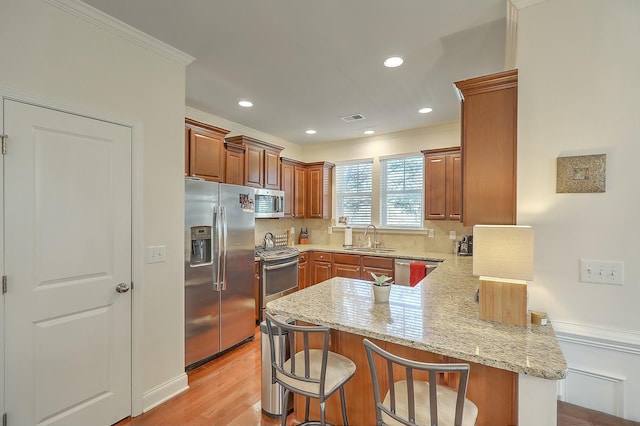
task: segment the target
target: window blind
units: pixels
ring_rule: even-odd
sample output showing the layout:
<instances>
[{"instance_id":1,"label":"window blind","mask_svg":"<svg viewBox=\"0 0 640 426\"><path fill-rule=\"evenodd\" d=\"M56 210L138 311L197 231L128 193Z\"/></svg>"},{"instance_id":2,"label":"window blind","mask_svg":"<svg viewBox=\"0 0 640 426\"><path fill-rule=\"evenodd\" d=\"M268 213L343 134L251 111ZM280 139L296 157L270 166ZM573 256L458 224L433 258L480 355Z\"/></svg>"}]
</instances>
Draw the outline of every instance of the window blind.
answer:
<instances>
[{"instance_id":1,"label":"window blind","mask_svg":"<svg viewBox=\"0 0 640 426\"><path fill-rule=\"evenodd\" d=\"M391 227L414 227L419 228L423 226L423 197L424 175L424 159L422 155L413 155L411 156L381 159L381 187L380 191L381 203L381 225Z\"/></svg>"},{"instance_id":2,"label":"window blind","mask_svg":"<svg viewBox=\"0 0 640 426\"><path fill-rule=\"evenodd\" d=\"M342 164L336 165L336 208L337 216L349 216L349 225L367 225L371 223L372 219L372 160L366 160L366 161Z\"/></svg>"}]
</instances>

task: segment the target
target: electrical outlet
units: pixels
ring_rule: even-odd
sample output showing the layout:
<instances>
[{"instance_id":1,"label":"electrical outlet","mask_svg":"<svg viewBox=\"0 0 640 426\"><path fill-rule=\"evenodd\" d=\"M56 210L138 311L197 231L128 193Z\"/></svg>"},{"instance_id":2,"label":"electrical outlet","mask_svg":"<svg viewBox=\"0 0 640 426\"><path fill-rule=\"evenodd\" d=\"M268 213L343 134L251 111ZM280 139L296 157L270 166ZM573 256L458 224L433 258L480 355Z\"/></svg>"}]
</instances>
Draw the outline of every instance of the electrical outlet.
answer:
<instances>
[{"instance_id":1,"label":"electrical outlet","mask_svg":"<svg viewBox=\"0 0 640 426\"><path fill-rule=\"evenodd\" d=\"M327 231L330 236L332 233L332 226L328 226L328 227Z\"/></svg>"},{"instance_id":2,"label":"electrical outlet","mask_svg":"<svg viewBox=\"0 0 640 426\"><path fill-rule=\"evenodd\" d=\"M450 231L449 234L449 239L452 240L456 240L457 238L456 231Z\"/></svg>"},{"instance_id":3,"label":"electrical outlet","mask_svg":"<svg viewBox=\"0 0 640 426\"><path fill-rule=\"evenodd\" d=\"M166 261L166 246L148 246L148 263L157 263Z\"/></svg>"},{"instance_id":4,"label":"electrical outlet","mask_svg":"<svg viewBox=\"0 0 640 426\"><path fill-rule=\"evenodd\" d=\"M430 238L434 238L435 234L435 230L433 229L428 229L428 237Z\"/></svg>"},{"instance_id":5,"label":"electrical outlet","mask_svg":"<svg viewBox=\"0 0 640 426\"><path fill-rule=\"evenodd\" d=\"M580 281L584 282L605 284L624 285L624 262L620 261L606 261L600 260L580 259Z\"/></svg>"}]
</instances>

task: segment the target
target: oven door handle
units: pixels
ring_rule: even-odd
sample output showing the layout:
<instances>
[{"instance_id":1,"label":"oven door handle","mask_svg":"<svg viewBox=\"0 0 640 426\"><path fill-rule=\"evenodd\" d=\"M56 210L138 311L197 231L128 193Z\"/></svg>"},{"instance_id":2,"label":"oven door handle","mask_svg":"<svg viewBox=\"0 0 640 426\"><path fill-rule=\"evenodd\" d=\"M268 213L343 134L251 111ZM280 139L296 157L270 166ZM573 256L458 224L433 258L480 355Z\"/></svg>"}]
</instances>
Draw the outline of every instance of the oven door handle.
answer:
<instances>
[{"instance_id":1,"label":"oven door handle","mask_svg":"<svg viewBox=\"0 0 640 426\"><path fill-rule=\"evenodd\" d=\"M298 264L298 259L295 260L290 262L268 266L263 266L263 271L268 271L275 270Z\"/></svg>"}]
</instances>

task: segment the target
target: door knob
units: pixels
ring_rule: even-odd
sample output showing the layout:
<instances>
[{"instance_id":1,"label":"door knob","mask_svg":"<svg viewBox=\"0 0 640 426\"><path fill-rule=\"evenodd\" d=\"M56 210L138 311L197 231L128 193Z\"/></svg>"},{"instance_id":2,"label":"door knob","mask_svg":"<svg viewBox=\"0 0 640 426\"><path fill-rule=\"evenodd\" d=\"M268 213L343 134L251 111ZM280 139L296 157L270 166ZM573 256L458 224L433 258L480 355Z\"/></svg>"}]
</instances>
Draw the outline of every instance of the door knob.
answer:
<instances>
[{"instance_id":1,"label":"door knob","mask_svg":"<svg viewBox=\"0 0 640 426\"><path fill-rule=\"evenodd\" d=\"M123 282L124 283L119 283L116 287L116 292L120 293L124 293L128 292L130 288L128 284Z\"/></svg>"}]
</instances>

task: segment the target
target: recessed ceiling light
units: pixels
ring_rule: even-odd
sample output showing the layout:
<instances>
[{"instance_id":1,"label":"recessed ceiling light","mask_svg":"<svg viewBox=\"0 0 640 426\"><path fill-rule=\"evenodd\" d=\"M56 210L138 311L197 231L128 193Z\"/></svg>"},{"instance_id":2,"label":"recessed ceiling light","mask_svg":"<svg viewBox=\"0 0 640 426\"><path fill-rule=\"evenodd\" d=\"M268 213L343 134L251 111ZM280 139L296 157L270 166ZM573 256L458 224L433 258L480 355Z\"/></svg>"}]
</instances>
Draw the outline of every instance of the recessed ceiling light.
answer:
<instances>
[{"instance_id":1,"label":"recessed ceiling light","mask_svg":"<svg viewBox=\"0 0 640 426\"><path fill-rule=\"evenodd\" d=\"M312 129L308 129L310 130L306 130L306 133L310 135L316 134L316 131Z\"/></svg>"},{"instance_id":2,"label":"recessed ceiling light","mask_svg":"<svg viewBox=\"0 0 640 426\"><path fill-rule=\"evenodd\" d=\"M243 100L241 101L239 101L238 104L243 107L252 107L253 105L253 103L249 101Z\"/></svg>"},{"instance_id":3,"label":"recessed ceiling light","mask_svg":"<svg viewBox=\"0 0 640 426\"><path fill-rule=\"evenodd\" d=\"M422 114L424 114L432 112L432 108L426 107L425 108L421 108L418 112Z\"/></svg>"},{"instance_id":4,"label":"recessed ceiling light","mask_svg":"<svg viewBox=\"0 0 640 426\"><path fill-rule=\"evenodd\" d=\"M400 57L389 57L384 61L384 65L391 68L401 66L404 60Z\"/></svg>"},{"instance_id":5,"label":"recessed ceiling light","mask_svg":"<svg viewBox=\"0 0 640 426\"><path fill-rule=\"evenodd\" d=\"M370 135L375 133L375 131L373 130L367 130L363 132L365 133L363 134Z\"/></svg>"}]
</instances>

